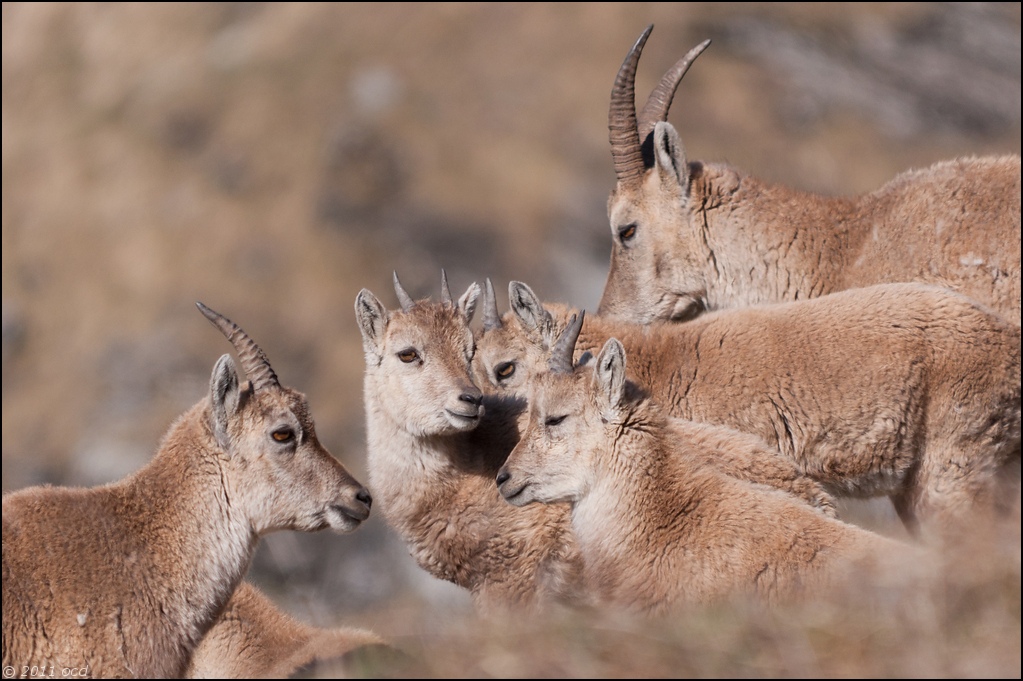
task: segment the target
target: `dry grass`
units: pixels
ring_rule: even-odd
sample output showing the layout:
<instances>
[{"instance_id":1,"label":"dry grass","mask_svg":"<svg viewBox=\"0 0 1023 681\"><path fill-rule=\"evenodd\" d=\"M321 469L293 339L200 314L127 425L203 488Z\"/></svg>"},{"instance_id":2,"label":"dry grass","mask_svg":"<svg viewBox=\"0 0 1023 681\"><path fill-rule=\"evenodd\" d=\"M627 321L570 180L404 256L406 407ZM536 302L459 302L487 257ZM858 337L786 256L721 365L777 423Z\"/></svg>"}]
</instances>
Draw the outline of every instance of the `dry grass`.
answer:
<instances>
[{"instance_id":1,"label":"dry grass","mask_svg":"<svg viewBox=\"0 0 1023 681\"><path fill-rule=\"evenodd\" d=\"M826 600L769 609L747 601L695 607L666 618L643 619L618 613L558 610L540 615L515 614L484 620L464 611L437 612L424 608L378 612L373 618L377 630L390 635L404 657L377 650L354 656L343 670L351 676L414 678L528 678L801 677L1020 678L1020 547L1018 517L1014 521L935 557L932 564L907 566L904 572ZM338 671L328 666L311 671L326 676Z\"/></svg>"}]
</instances>

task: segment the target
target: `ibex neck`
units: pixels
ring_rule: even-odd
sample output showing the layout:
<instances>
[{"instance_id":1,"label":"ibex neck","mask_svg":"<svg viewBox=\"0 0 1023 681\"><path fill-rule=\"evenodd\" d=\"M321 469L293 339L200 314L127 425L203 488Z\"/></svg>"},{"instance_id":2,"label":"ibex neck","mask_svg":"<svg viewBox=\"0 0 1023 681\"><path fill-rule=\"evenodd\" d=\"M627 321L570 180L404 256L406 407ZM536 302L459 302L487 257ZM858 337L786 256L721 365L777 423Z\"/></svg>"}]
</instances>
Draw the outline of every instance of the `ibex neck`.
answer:
<instances>
[{"instance_id":1,"label":"ibex neck","mask_svg":"<svg viewBox=\"0 0 1023 681\"><path fill-rule=\"evenodd\" d=\"M219 614L246 572L259 539L247 517L235 508L221 468L223 454L216 451L204 422L204 409L196 408L186 414L171 430L153 461L129 478L111 487L133 537L138 537L137 555L131 556L150 577L147 586L156 602L146 607L159 610L181 635L180 647L191 651Z\"/></svg>"},{"instance_id":2,"label":"ibex neck","mask_svg":"<svg viewBox=\"0 0 1023 681\"><path fill-rule=\"evenodd\" d=\"M614 441L607 443L605 450L599 455L592 486L572 508L572 526L581 548L588 557L600 557L606 549L612 551L605 558L612 561L622 554L624 548L636 542L644 544L648 538L649 514L686 504L686 500L677 497L677 490L663 483L665 476L662 469L671 453L665 450L670 446L664 439L660 414L648 420L643 413L633 415L633 423L619 430ZM608 542L608 536L616 537L614 542Z\"/></svg>"},{"instance_id":3,"label":"ibex neck","mask_svg":"<svg viewBox=\"0 0 1023 681\"><path fill-rule=\"evenodd\" d=\"M726 202L704 201L691 217L710 251L714 266L707 272L712 281L707 291L707 303L710 310L805 299L833 292L843 267L855 204L848 199L822 196L796 190L780 185L770 185L749 176L745 176Z\"/></svg>"}]
</instances>

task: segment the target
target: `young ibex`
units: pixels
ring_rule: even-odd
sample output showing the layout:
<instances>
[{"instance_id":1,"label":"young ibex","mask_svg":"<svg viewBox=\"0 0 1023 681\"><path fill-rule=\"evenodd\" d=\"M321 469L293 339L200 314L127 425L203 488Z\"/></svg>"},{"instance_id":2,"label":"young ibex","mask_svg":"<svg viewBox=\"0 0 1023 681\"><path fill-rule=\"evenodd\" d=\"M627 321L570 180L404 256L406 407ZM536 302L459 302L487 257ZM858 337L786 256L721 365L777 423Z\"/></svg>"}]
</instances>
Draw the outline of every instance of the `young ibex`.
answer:
<instances>
[{"instance_id":1,"label":"young ibex","mask_svg":"<svg viewBox=\"0 0 1023 681\"><path fill-rule=\"evenodd\" d=\"M826 516L788 495L727 476L705 462L721 452L746 446L745 438L731 439L722 429L671 418L625 376L625 350L615 338L607 342L592 365L573 367L573 327L567 328L551 352L548 371L535 378L530 393L528 426L495 480L508 503L527 508L532 502L571 504L571 524L583 557L585 581L599 604L657 615L691 604L749 595L773 603L826 594L860 569L884 568L907 548L900 543Z\"/></svg>"},{"instance_id":2,"label":"young ibex","mask_svg":"<svg viewBox=\"0 0 1023 681\"><path fill-rule=\"evenodd\" d=\"M369 630L348 628L325 629L305 624L277 608L269 598L249 582L243 582L234 593L223 612L201 641L193 654L186 673L186 678L229 678L240 679L263 678L288 678L307 669L313 664L338 662L347 654L361 647L387 645L381 637Z\"/></svg>"},{"instance_id":3,"label":"young ibex","mask_svg":"<svg viewBox=\"0 0 1023 681\"><path fill-rule=\"evenodd\" d=\"M515 393L483 394L475 384L470 367L476 347L469 326L480 290L474 283L455 305L442 277L442 302L413 301L395 277L394 285L402 310L390 312L365 288L358 294L355 307L366 356L365 394L369 472L383 516L408 545L416 563L433 575L468 589L481 612L504 606L538 608L552 602L579 603L587 598L580 590L580 565L563 504L516 510L502 501L492 481L514 445L525 422L524 397ZM830 495L783 459L771 466L772 452L761 444L762 456L731 459L720 467L801 496L825 513L834 513Z\"/></svg>"},{"instance_id":4,"label":"young ibex","mask_svg":"<svg viewBox=\"0 0 1023 681\"><path fill-rule=\"evenodd\" d=\"M727 165L688 161L676 128L666 121L669 106L682 77L709 41L694 48L667 72L637 117L633 84L640 55L651 29L646 28L620 67L612 92L609 119L611 149L617 182L607 202L613 245L608 276L598 314L640 322L687 319L703 311L770 302L792 301L885 282L919 281L945 285L990 306L1016 325L1020 325L1020 224L1021 164L1019 155L957 159L905 172L872 193L850 198L831 198L768 184Z\"/></svg>"},{"instance_id":5,"label":"young ibex","mask_svg":"<svg viewBox=\"0 0 1023 681\"><path fill-rule=\"evenodd\" d=\"M356 297L355 308L365 354L364 402L366 411L368 471L382 514L408 546L413 557L428 573L469 590L480 612L507 606L531 608L556 600L573 600L579 567L564 505L515 509L502 501L492 481L518 438L517 416L523 409L520 399L486 399L473 381L470 368L475 346L469 325L480 290L474 283L455 304L442 277L442 302L413 301L394 276L394 285L402 309L389 312L372 293L364 288Z\"/></svg>"},{"instance_id":6,"label":"young ibex","mask_svg":"<svg viewBox=\"0 0 1023 681\"><path fill-rule=\"evenodd\" d=\"M213 368L209 395L180 417L168 431L151 463L123 480L95 488L34 487L3 496L3 664L18 676L81 673L97 677L174 677L183 675L191 653L226 605L246 571L261 535L277 530L315 531L329 527L339 532L353 532L370 513L371 496L318 441L305 395L281 385L263 352L238 325L199 303L198 308L233 343L249 382L241 385L231 355L222 355Z\"/></svg>"},{"instance_id":7,"label":"young ibex","mask_svg":"<svg viewBox=\"0 0 1023 681\"><path fill-rule=\"evenodd\" d=\"M596 353L610 337L617 337L630 355L630 373L671 416L722 425L758 436L793 461L800 470L839 497L889 496L910 532L961 526L964 515L987 510L1005 511L1018 498L1020 443L1020 329L964 296L940 287L906 282L846 291L805 301L714 312L685 323L636 324L588 316L577 345L578 353ZM535 373L545 371L547 352L571 312L564 305L544 307L527 285L512 281L509 290L513 314L499 318L490 291L485 300L484 330L477 339L477 366L494 386L519 392Z\"/></svg>"}]
</instances>

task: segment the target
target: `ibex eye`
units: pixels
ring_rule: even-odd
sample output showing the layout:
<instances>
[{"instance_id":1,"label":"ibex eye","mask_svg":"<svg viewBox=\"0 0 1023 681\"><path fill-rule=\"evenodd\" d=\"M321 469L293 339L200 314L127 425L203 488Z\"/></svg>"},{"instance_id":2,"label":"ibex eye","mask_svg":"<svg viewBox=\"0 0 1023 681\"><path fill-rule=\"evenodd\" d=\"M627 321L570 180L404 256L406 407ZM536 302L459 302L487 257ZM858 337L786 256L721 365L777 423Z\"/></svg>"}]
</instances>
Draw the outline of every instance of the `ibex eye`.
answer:
<instances>
[{"instance_id":1,"label":"ibex eye","mask_svg":"<svg viewBox=\"0 0 1023 681\"><path fill-rule=\"evenodd\" d=\"M515 362L503 362L496 367L494 371L495 375L498 380L505 380L511 377L515 373L516 367Z\"/></svg>"},{"instance_id":2,"label":"ibex eye","mask_svg":"<svg viewBox=\"0 0 1023 681\"><path fill-rule=\"evenodd\" d=\"M282 443L291 441L295 436L294 431L289 427L284 427L276 430L271 433L272 438L276 441Z\"/></svg>"},{"instance_id":3,"label":"ibex eye","mask_svg":"<svg viewBox=\"0 0 1023 681\"><path fill-rule=\"evenodd\" d=\"M410 363L416 361L419 357L417 350L411 349L406 349L397 353L398 357L402 362L406 363Z\"/></svg>"},{"instance_id":4,"label":"ibex eye","mask_svg":"<svg viewBox=\"0 0 1023 681\"><path fill-rule=\"evenodd\" d=\"M562 415L560 416L552 417L548 417L545 421L545 426L556 426L562 423L568 415Z\"/></svg>"},{"instance_id":5,"label":"ibex eye","mask_svg":"<svg viewBox=\"0 0 1023 681\"><path fill-rule=\"evenodd\" d=\"M619 240L624 243L630 240L635 236L637 230L637 226L634 222L619 228L618 232Z\"/></svg>"}]
</instances>

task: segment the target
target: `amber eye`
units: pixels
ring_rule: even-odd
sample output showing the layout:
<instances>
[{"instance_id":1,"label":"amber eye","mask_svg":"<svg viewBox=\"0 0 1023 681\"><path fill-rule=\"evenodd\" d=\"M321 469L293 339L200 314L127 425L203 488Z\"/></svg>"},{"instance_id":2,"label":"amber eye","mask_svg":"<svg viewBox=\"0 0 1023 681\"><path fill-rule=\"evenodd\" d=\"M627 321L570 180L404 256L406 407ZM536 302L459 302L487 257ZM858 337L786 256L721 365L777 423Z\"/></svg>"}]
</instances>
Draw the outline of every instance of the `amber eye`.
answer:
<instances>
[{"instance_id":1,"label":"amber eye","mask_svg":"<svg viewBox=\"0 0 1023 681\"><path fill-rule=\"evenodd\" d=\"M637 226L634 222L619 228L618 232L619 240L624 243L632 239L636 235Z\"/></svg>"},{"instance_id":2,"label":"amber eye","mask_svg":"<svg viewBox=\"0 0 1023 681\"><path fill-rule=\"evenodd\" d=\"M398 358L405 363L410 363L416 361L419 357L419 353L415 350L410 348L401 351L397 353Z\"/></svg>"},{"instance_id":3,"label":"amber eye","mask_svg":"<svg viewBox=\"0 0 1023 681\"><path fill-rule=\"evenodd\" d=\"M548 417L545 421L545 426L556 426L562 423L568 415L562 415L560 416L552 417Z\"/></svg>"},{"instance_id":4,"label":"amber eye","mask_svg":"<svg viewBox=\"0 0 1023 681\"><path fill-rule=\"evenodd\" d=\"M273 431L271 435L274 440L281 443L290 442L295 436L294 431L289 427L284 427Z\"/></svg>"},{"instance_id":5,"label":"amber eye","mask_svg":"<svg viewBox=\"0 0 1023 681\"><path fill-rule=\"evenodd\" d=\"M515 362L503 362L496 367L494 371L495 375L498 380L505 380L514 375L516 368Z\"/></svg>"}]
</instances>

